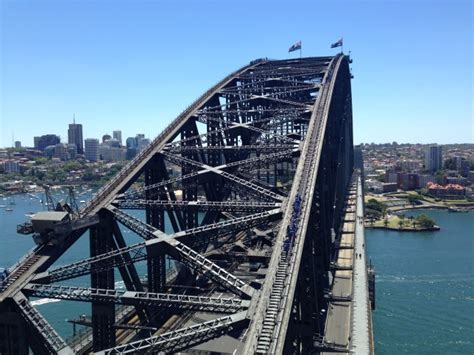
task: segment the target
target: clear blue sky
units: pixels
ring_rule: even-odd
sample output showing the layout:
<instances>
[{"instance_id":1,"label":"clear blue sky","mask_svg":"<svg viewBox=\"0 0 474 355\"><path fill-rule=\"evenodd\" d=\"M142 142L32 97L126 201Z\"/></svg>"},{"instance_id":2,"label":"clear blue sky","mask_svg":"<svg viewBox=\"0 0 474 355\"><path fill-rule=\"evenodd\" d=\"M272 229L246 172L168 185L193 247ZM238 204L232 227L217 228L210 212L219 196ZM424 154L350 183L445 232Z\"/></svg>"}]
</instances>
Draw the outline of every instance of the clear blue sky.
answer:
<instances>
[{"instance_id":1,"label":"clear blue sky","mask_svg":"<svg viewBox=\"0 0 474 355\"><path fill-rule=\"evenodd\" d=\"M287 52L289 46L300 39L303 44L303 57L333 54L337 51L329 48L330 43L343 36L345 52L352 50L354 80L352 80L355 142L435 142L442 143L473 142L473 2L452 0L440 1L295 1L98 1L19 1L1 0L1 89L0 146L11 146L12 133L25 145L33 145L33 136L54 132L67 141L67 126L75 112L76 122L84 124L84 138L97 137L121 128L124 138L141 132L152 138L200 94L231 71L258 57L281 58L299 55Z\"/></svg>"}]
</instances>

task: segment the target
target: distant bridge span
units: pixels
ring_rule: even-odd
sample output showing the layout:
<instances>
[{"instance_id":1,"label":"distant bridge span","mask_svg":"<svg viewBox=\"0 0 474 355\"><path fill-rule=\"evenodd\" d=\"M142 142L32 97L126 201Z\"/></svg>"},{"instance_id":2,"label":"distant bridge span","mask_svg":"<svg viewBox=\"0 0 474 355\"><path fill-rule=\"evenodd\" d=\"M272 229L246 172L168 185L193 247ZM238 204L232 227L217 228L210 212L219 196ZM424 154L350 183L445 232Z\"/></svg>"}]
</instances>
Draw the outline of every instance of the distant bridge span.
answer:
<instances>
[{"instance_id":1,"label":"distant bridge span","mask_svg":"<svg viewBox=\"0 0 474 355\"><path fill-rule=\"evenodd\" d=\"M36 354L65 354L94 352L104 354L146 353L192 351L251 354L256 353L295 354L347 352L355 349L350 337L358 330L348 324L350 319L372 323L358 313L336 308L340 302L352 304L352 283L343 285L344 295L335 295L331 291L342 287L341 278L351 278L354 265L353 251L358 231L350 239L344 229L356 213L363 218L363 211L350 210L362 185L353 168L352 115L349 58L341 54L336 56L281 60L259 59L232 73L206 92L181 114L110 181L75 215L60 221L47 231L34 229L41 243L12 268L0 291L0 353L28 354L28 347ZM89 330L66 343L29 301L29 297L44 297L91 303L91 315L78 321ZM69 265L53 266L56 260L79 238L84 238L89 230L90 256ZM356 334L358 347L372 353L371 331ZM90 274L90 285L66 286L59 282ZM127 289L115 290L116 269ZM363 304L367 294L357 289L356 298ZM139 261L146 261L146 272L137 267ZM124 229L132 230L133 238L123 233ZM334 334L342 326L342 333ZM53 219L52 214L43 224Z\"/></svg>"}]
</instances>

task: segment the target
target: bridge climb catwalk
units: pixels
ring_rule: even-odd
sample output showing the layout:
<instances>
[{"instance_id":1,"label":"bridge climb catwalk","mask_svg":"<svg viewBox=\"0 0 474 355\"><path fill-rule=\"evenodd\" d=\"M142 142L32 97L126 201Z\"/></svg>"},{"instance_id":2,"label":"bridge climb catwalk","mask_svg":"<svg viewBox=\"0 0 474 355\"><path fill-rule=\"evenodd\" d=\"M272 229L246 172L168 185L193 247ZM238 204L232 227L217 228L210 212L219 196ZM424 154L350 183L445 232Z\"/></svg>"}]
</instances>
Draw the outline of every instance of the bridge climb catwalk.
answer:
<instances>
[{"instance_id":1,"label":"bridge climb catwalk","mask_svg":"<svg viewBox=\"0 0 474 355\"><path fill-rule=\"evenodd\" d=\"M24 233L32 232L36 246L10 269L0 288L0 354L82 354L87 353L114 354L196 352L234 354L299 354L361 351L372 354L370 314L365 300L367 284L365 258L353 264L352 253L344 251L361 247L356 240L345 237L347 210L353 202L358 176L353 167L353 155L350 59L341 54L336 56L281 60L258 59L230 74L197 99L110 181L79 211L60 205L53 211L38 213L32 220L32 225L18 227ZM91 311L76 322L86 329L67 343L30 302L35 296L91 303ZM82 260L66 265L55 262L80 238L88 238L91 252ZM348 307L356 299L353 312L340 316L344 321L338 325L334 303ZM90 285L74 285L75 279L82 276L90 278ZM350 287L337 286L343 277L352 277ZM124 281L125 289L115 289L118 280ZM334 336L334 329L339 329L342 335ZM337 295L337 288L347 293Z\"/></svg>"}]
</instances>

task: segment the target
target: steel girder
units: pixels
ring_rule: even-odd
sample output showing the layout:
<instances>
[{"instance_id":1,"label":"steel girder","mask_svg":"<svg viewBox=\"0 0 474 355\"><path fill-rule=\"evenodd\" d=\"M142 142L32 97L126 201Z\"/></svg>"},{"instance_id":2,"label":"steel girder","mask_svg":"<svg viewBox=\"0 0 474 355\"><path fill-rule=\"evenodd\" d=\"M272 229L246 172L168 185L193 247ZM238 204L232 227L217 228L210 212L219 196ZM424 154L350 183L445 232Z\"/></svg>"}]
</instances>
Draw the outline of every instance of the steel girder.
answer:
<instances>
[{"instance_id":1,"label":"steel girder","mask_svg":"<svg viewBox=\"0 0 474 355\"><path fill-rule=\"evenodd\" d=\"M296 235L292 238L290 248L284 246L284 242L287 237L286 231L281 228L277 240L283 247L280 253L273 253L269 269L276 271L273 275L268 275L262 294L263 299L272 299L272 296L284 292L288 297L279 299L275 297L276 303L270 304L266 302L259 303L255 314L264 314L272 308L275 315L271 321L261 316L257 317L251 325L250 332L251 336L243 352L283 353L289 351L301 354L304 348L300 340L289 332L288 329L294 329L293 323L300 323L299 317L291 317L294 313L294 302L300 302L296 293L304 247L311 244L305 243L306 238L313 238L310 220L315 194L315 190L322 150L328 143L324 140L327 132L327 124L334 101L332 96L336 85L336 79L347 81L348 77L344 74L347 64L345 57L341 56L332 60L323 80L323 87L315 106L301 154L304 160L300 161L295 176L294 187L287 203L292 206L298 198L301 208L301 218L296 222L297 228ZM291 210L287 210L283 218L282 226L293 224ZM306 331L316 335L317 330L306 324ZM279 274L280 267L286 265L287 271ZM278 286L282 281L285 286L283 292ZM262 328L263 321L266 321L266 326ZM348 181L351 176L346 176ZM337 118L343 120L343 116Z\"/></svg>"},{"instance_id":2,"label":"steel girder","mask_svg":"<svg viewBox=\"0 0 474 355\"><path fill-rule=\"evenodd\" d=\"M174 240L166 241L168 253L176 259L185 265L196 270L223 287L243 298L251 298L254 291L254 289L238 278L208 259L175 239Z\"/></svg>"},{"instance_id":3,"label":"steel girder","mask_svg":"<svg viewBox=\"0 0 474 355\"><path fill-rule=\"evenodd\" d=\"M327 237L328 229L337 227L344 185L352 168L352 161L341 157L351 155L352 125L347 57L337 56L276 61L260 60L233 73L214 86L189 107L127 166L99 191L95 198L79 212L84 220L101 216L101 224L92 226L92 258L46 272L47 264L38 263L32 282L54 282L92 273L94 288L82 291L60 288L53 291L54 285L34 286L38 296L50 292L58 297L78 297L97 305L100 299L106 305L129 301L125 295L129 294L133 305L181 309L185 321L190 312L220 309L213 296L221 287L248 301L239 300L247 311L209 321L113 347L115 323L109 308L96 307L95 313L108 318L107 322L93 324L96 336L95 351L108 347L107 353L124 353L144 350L176 352L204 343L233 329L242 343L241 351L248 353L260 350L282 353L285 349L297 353L307 350L311 334L320 335L319 320L313 319L323 305L313 304L302 296L308 286L316 299L321 287L316 279L328 269L332 239ZM127 268L137 261L164 260L163 254L171 255L186 270L194 270L211 280L211 285L195 287L196 275L188 272L176 287L191 287L197 295L168 294L166 281L160 287L160 292L143 292L135 270ZM105 242L96 237L120 233L112 219L119 222L143 238L144 242L127 247L123 238ZM116 266L127 281L127 292L114 291L111 274ZM141 207L146 210L146 222L121 210ZM165 234L165 210L173 229ZM263 242L257 228L272 231ZM301 201L300 213L296 218L293 212L296 200ZM153 278L165 268L147 268ZM304 324L306 337L292 334ZM311 250L324 250L320 262ZM334 204L335 211L319 212L328 208L328 201ZM325 180L330 194L321 190ZM229 307L226 312L237 312L242 309ZM289 226L297 230L288 238ZM183 201L178 198L178 190L182 190ZM342 106L338 98L346 95ZM303 277L300 272L309 273L310 277ZM179 318L175 324L185 324ZM256 272L262 266L264 272Z\"/></svg>"},{"instance_id":4,"label":"steel girder","mask_svg":"<svg viewBox=\"0 0 474 355\"><path fill-rule=\"evenodd\" d=\"M90 274L92 265L97 265L95 270L108 270L117 267L128 265L135 262L146 260L147 256L146 249L146 244L143 242L121 248L73 263L52 269L38 274L33 278L34 282L49 283L62 281ZM129 255L126 259L125 255Z\"/></svg>"},{"instance_id":5,"label":"steel girder","mask_svg":"<svg viewBox=\"0 0 474 355\"><path fill-rule=\"evenodd\" d=\"M98 271L103 271L141 261L146 260L148 256L146 251L147 245L151 245L157 242L161 234L158 230L158 236L154 235L153 232L144 234L149 242L144 242L117 249L103 254L53 269L43 273L39 273L34 279L35 282L43 282L48 283L57 282L82 276L91 273L92 266ZM211 241L216 240L232 232L236 232L259 224L263 221L274 218L281 212L277 209L268 212L264 212L253 215L241 217L234 220L226 221L210 225L195 228L185 232L179 232L174 236L170 234L169 238L175 238L189 242L194 237L208 235L207 241ZM145 228L140 228L136 232L141 232ZM138 221L134 219L134 224ZM122 212L121 217L125 216ZM151 240L156 238L156 241Z\"/></svg>"},{"instance_id":6,"label":"steel girder","mask_svg":"<svg viewBox=\"0 0 474 355\"><path fill-rule=\"evenodd\" d=\"M41 349L40 352L48 354L72 354L71 350L65 342L43 316L33 307L25 296L20 293L15 295L14 300L20 310L20 314L28 325L29 331L37 334L31 336L36 337L35 341Z\"/></svg>"},{"instance_id":7,"label":"steel girder","mask_svg":"<svg viewBox=\"0 0 474 355\"><path fill-rule=\"evenodd\" d=\"M276 209L281 207L281 203L245 201L174 201L152 200L137 199L135 200L120 200L114 201L114 205L121 209L142 209L147 207L162 210L183 210L190 209L200 211L218 211L241 212L257 212L270 209Z\"/></svg>"},{"instance_id":8,"label":"steel girder","mask_svg":"<svg viewBox=\"0 0 474 355\"><path fill-rule=\"evenodd\" d=\"M248 308L249 302L238 298L194 296L190 295L144 292L121 290L101 289L82 287L56 285L28 284L24 289L25 293L33 297L43 297L57 299L87 302L98 301L98 302L139 306L158 306L167 309L176 309L177 311L188 310L205 312L228 313L234 313Z\"/></svg>"},{"instance_id":9,"label":"steel girder","mask_svg":"<svg viewBox=\"0 0 474 355\"><path fill-rule=\"evenodd\" d=\"M139 353L145 351L151 350L156 353L161 352L177 352L205 342L214 338L220 337L224 333L230 330L241 323L247 322L246 317L246 312L242 312L219 318L209 321L201 323L185 328L132 342L126 345L102 351L97 355Z\"/></svg>"}]
</instances>

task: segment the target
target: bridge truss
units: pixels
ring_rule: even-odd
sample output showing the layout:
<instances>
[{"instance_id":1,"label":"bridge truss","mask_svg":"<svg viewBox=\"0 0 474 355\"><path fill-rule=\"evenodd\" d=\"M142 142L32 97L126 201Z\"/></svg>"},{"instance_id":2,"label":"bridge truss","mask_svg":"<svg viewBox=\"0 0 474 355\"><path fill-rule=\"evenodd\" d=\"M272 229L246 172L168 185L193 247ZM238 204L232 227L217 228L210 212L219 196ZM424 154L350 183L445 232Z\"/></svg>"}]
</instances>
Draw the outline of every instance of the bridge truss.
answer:
<instances>
[{"instance_id":1,"label":"bridge truss","mask_svg":"<svg viewBox=\"0 0 474 355\"><path fill-rule=\"evenodd\" d=\"M13 268L0 293L0 353L27 353L28 346L37 354L97 352L107 354L174 352L190 349L233 353L313 353L318 351L316 339L323 337L333 261L340 232L345 199L353 168L352 118L349 58L343 55L282 60L257 60L224 78L192 104L110 181L80 211L80 217L72 227L61 229L63 243L39 245ZM78 346L66 343L29 301L29 297L44 297L91 303L90 340ZM88 231L91 257L68 265L54 266L55 260ZM66 286L60 282L90 274L90 287ZM143 240L130 245L123 233L125 227ZM125 290L115 290L116 269L125 285ZM146 275L141 275L135 265L141 261L146 261Z\"/></svg>"}]
</instances>

